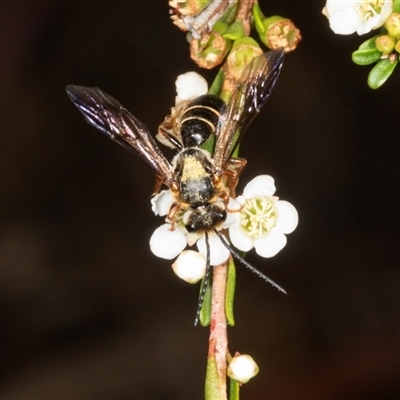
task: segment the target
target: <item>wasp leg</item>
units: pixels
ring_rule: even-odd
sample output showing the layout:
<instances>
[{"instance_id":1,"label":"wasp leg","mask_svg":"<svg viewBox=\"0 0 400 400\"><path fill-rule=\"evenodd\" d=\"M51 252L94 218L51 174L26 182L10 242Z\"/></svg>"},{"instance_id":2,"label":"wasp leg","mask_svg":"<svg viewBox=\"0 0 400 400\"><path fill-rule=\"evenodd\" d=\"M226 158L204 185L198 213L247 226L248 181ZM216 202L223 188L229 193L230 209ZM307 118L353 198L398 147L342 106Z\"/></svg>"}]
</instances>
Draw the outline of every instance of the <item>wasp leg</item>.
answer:
<instances>
[{"instance_id":1,"label":"wasp leg","mask_svg":"<svg viewBox=\"0 0 400 400\"><path fill-rule=\"evenodd\" d=\"M153 196L159 193L162 185L164 183L161 177L157 174L155 176L155 184L152 195Z\"/></svg>"},{"instance_id":2,"label":"wasp leg","mask_svg":"<svg viewBox=\"0 0 400 400\"><path fill-rule=\"evenodd\" d=\"M167 216L168 221L170 221L171 225L171 231L175 230L176 218L177 213L179 212L181 208L180 208L179 204L175 203L171 206Z\"/></svg>"},{"instance_id":3,"label":"wasp leg","mask_svg":"<svg viewBox=\"0 0 400 400\"><path fill-rule=\"evenodd\" d=\"M228 167L225 172L224 175L226 179L226 184L229 190L230 196L231 197L235 198L236 196L235 190L238 183L239 177L240 174L246 165L247 164L247 160L243 158L234 158L229 161L229 163Z\"/></svg>"}]
</instances>

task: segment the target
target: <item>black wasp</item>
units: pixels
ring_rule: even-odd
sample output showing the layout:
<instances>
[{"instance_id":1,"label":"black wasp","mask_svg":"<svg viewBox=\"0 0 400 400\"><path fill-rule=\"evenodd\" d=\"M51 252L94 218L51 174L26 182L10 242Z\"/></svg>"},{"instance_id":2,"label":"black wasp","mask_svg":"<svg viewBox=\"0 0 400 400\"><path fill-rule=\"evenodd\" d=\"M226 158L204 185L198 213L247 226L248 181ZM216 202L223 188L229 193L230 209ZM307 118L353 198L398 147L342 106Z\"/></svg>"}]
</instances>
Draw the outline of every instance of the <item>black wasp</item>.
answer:
<instances>
[{"instance_id":1,"label":"black wasp","mask_svg":"<svg viewBox=\"0 0 400 400\"><path fill-rule=\"evenodd\" d=\"M170 163L159 148L145 125L137 119L129 112L113 97L97 88L70 85L66 87L67 94L89 123L126 148L139 156L156 174L156 193L160 190L161 184L165 184L175 196L175 202L168 213L168 217L173 223L178 214L188 232L204 233L207 252L207 268L195 322L197 323L210 273L210 248L208 240L208 232L215 232L222 242L234 256L260 277L285 293L282 288L239 256L219 231L227 215L227 206L230 195L233 195L240 171L245 164L245 160L231 157L244 132L268 99L277 80L283 63L284 53L283 49L276 49L254 58L244 70L226 106L218 97L211 95L201 96L191 101L172 118L160 125L158 139L178 151ZM213 153L200 148L202 144L215 135L215 144Z\"/></svg>"}]
</instances>

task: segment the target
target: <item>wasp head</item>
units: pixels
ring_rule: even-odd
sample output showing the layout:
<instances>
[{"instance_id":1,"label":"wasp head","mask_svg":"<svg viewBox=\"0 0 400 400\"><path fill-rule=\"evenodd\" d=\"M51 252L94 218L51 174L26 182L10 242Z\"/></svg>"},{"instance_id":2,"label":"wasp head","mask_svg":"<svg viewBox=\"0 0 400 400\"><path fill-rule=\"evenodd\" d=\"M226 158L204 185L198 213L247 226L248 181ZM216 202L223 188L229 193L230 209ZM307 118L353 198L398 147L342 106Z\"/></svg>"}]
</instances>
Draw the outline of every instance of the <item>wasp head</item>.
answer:
<instances>
[{"instance_id":1,"label":"wasp head","mask_svg":"<svg viewBox=\"0 0 400 400\"><path fill-rule=\"evenodd\" d=\"M209 231L219 227L226 219L227 215L225 209L220 206L216 204L208 204L208 205L194 209L189 209L184 215L182 220L185 226L186 230L190 233L198 232L203 231Z\"/></svg>"}]
</instances>

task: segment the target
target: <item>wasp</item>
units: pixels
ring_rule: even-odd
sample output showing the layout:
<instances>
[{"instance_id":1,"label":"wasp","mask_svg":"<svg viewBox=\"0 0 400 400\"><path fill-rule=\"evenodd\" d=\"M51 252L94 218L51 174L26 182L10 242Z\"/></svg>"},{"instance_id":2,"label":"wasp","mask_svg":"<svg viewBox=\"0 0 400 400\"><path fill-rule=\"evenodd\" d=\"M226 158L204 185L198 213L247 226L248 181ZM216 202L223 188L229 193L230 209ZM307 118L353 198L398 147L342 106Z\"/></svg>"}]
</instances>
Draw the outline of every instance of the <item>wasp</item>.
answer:
<instances>
[{"instance_id":1,"label":"wasp","mask_svg":"<svg viewBox=\"0 0 400 400\"><path fill-rule=\"evenodd\" d=\"M74 85L67 85L66 89L68 96L83 115L87 122L104 133L113 140L134 153L156 173L156 182L155 195L160 189L162 184L166 185L174 195L175 201L168 214L168 218L172 223L172 228L178 215L189 233L204 233L207 252L207 266L199 301L195 324L198 320L210 273L210 248L208 240L208 233L215 232L222 242L238 260L264 280L286 293L281 287L242 258L230 245L220 232L222 225L226 218L229 198L233 197L239 174L247 161L232 157L243 134L269 98L277 80L283 63L284 53L283 49L276 49L265 53L255 58L246 66L237 82L235 88L226 104L216 96L207 94L192 100L176 111L176 115L170 116L159 126L157 139L164 144L178 150L170 163L163 154L145 125L124 108L119 101L96 87L92 88ZM200 147L210 139L214 139L214 146L211 152Z\"/></svg>"}]
</instances>

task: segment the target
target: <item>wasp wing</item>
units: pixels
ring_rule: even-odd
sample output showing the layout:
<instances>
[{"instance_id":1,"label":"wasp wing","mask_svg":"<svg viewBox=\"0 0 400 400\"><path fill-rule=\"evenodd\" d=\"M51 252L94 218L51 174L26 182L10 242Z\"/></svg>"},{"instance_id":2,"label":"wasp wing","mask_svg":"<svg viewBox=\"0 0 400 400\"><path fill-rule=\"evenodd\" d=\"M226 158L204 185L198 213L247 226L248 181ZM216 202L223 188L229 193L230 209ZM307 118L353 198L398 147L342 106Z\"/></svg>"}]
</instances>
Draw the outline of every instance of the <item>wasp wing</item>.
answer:
<instances>
[{"instance_id":1,"label":"wasp wing","mask_svg":"<svg viewBox=\"0 0 400 400\"><path fill-rule=\"evenodd\" d=\"M216 170L221 173L225 170L230 159L244 132L256 116L271 94L280 72L283 63L284 55L284 49L275 49L253 59L250 63L243 71L235 89L229 100L226 112L221 116L213 158ZM234 137L238 131L238 137Z\"/></svg>"},{"instance_id":2,"label":"wasp wing","mask_svg":"<svg viewBox=\"0 0 400 400\"><path fill-rule=\"evenodd\" d=\"M87 122L104 133L109 137L129 150L135 153L149 166L156 172L167 185L172 184L172 170L170 164L158 147L155 141L144 124L138 120L130 113L113 97L97 88L92 88L73 85L67 85L66 90L69 97L79 110L84 116Z\"/></svg>"}]
</instances>

